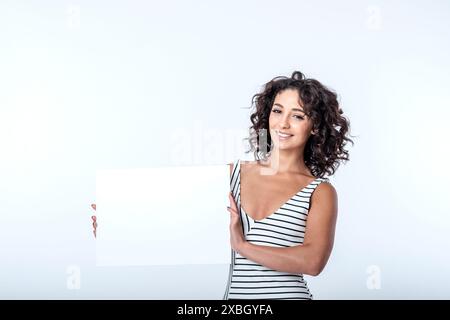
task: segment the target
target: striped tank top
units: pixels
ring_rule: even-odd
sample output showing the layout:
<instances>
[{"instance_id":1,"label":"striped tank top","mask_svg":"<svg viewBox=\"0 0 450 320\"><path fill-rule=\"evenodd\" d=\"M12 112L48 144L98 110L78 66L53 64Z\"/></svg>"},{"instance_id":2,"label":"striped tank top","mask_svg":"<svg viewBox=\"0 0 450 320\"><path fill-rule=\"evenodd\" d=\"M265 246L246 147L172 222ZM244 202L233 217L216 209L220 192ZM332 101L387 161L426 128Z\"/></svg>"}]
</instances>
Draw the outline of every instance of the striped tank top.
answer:
<instances>
[{"instance_id":1,"label":"striped tank top","mask_svg":"<svg viewBox=\"0 0 450 320\"><path fill-rule=\"evenodd\" d=\"M311 196L316 187L322 182L329 180L324 178L317 178L298 192L275 212L261 220L254 220L243 211L240 202L240 160L237 160L234 165L230 183L230 188L240 212L244 235L247 241L253 244L276 247L288 247L302 244L305 231L306 221L309 209ZM310 293L307 283L302 274L296 274L276 271L243 257L232 249L229 276L223 300L234 299L280 299L285 300L292 299L311 300L314 296Z\"/></svg>"}]
</instances>

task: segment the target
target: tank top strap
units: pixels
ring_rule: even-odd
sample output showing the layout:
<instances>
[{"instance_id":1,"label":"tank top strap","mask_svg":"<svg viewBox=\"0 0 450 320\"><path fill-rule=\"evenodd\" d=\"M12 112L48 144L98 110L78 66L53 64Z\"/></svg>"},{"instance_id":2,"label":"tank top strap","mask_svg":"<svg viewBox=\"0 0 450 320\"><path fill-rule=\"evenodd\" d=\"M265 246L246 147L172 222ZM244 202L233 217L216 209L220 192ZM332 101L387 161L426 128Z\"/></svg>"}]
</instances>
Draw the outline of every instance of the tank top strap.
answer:
<instances>
[{"instance_id":1,"label":"tank top strap","mask_svg":"<svg viewBox=\"0 0 450 320\"><path fill-rule=\"evenodd\" d=\"M330 183L329 178L316 178L315 180L310 183L309 188L313 190L317 188L322 182L326 182Z\"/></svg>"},{"instance_id":2,"label":"tank top strap","mask_svg":"<svg viewBox=\"0 0 450 320\"><path fill-rule=\"evenodd\" d=\"M239 192L240 180L240 160L238 159L234 161L233 166L232 173L230 179L230 190L235 198L237 197L237 193Z\"/></svg>"}]
</instances>

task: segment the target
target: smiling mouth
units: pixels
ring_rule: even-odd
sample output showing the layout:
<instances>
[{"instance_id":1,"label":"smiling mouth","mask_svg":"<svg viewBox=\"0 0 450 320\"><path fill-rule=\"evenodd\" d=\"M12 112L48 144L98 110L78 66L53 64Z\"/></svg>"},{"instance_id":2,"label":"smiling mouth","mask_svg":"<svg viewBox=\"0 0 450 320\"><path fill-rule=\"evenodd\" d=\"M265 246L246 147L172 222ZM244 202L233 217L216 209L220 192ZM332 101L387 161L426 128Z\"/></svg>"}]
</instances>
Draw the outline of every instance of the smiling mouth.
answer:
<instances>
[{"instance_id":1,"label":"smiling mouth","mask_svg":"<svg viewBox=\"0 0 450 320\"><path fill-rule=\"evenodd\" d=\"M280 132L276 131L277 134L280 140L284 140L289 138L293 136L293 135Z\"/></svg>"}]
</instances>

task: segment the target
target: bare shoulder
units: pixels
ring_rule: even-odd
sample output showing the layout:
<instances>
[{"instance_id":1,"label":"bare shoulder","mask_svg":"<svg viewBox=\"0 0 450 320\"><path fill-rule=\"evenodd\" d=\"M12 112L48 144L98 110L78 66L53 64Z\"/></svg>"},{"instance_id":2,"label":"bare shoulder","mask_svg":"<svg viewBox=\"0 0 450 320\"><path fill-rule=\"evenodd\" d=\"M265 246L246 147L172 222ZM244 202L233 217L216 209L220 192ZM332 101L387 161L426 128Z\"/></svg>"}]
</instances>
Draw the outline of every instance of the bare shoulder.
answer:
<instances>
[{"instance_id":1,"label":"bare shoulder","mask_svg":"<svg viewBox=\"0 0 450 320\"><path fill-rule=\"evenodd\" d=\"M331 199L337 198L337 192L333 185L328 181L324 181L318 185L314 193L313 194L316 198Z\"/></svg>"},{"instance_id":2,"label":"bare shoulder","mask_svg":"<svg viewBox=\"0 0 450 320\"><path fill-rule=\"evenodd\" d=\"M331 213L337 213L338 199L337 191L333 185L328 181L324 181L318 185L312 195L311 202L311 207L319 209L323 212L328 211Z\"/></svg>"},{"instance_id":3,"label":"bare shoulder","mask_svg":"<svg viewBox=\"0 0 450 320\"><path fill-rule=\"evenodd\" d=\"M256 168L259 164L259 162L258 161L240 160L240 164L242 169L245 170L251 169L252 168ZM230 170L230 175L231 175L234 169L234 163L228 163Z\"/></svg>"},{"instance_id":4,"label":"bare shoulder","mask_svg":"<svg viewBox=\"0 0 450 320\"><path fill-rule=\"evenodd\" d=\"M242 160L240 161L242 165L246 166L250 166L255 165L260 163L257 161L246 160Z\"/></svg>"},{"instance_id":5,"label":"bare shoulder","mask_svg":"<svg viewBox=\"0 0 450 320\"><path fill-rule=\"evenodd\" d=\"M254 173L256 169L260 168L260 164L259 161L255 161L245 160L243 161L241 161L241 167L243 172L247 172L253 170Z\"/></svg>"}]
</instances>

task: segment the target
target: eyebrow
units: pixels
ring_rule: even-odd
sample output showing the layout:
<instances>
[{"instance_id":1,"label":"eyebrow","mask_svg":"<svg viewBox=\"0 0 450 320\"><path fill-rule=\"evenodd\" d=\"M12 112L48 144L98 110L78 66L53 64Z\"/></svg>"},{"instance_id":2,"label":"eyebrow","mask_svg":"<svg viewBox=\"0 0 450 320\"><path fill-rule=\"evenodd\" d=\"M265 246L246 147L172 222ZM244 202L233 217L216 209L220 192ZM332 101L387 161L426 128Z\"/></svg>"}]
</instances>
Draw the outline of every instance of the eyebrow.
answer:
<instances>
[{"instance_id":1,"label":"eyebrow","mask_svg":"<svg viewBox=\"0 0 450 320\"><path fill-rule=\"evenodd\" d=\"M294 108L291 110L295 111L299 111L304 113L306 112L302 109ZM276 105L282 108L284 108L283 105L282 105L278 103L274 103L274 105Z\"/></svg>"}]
</instances>

